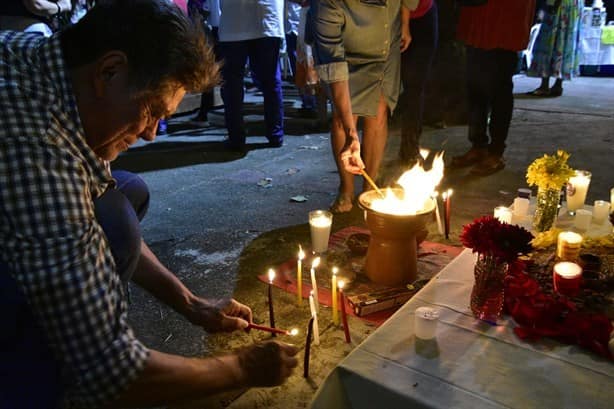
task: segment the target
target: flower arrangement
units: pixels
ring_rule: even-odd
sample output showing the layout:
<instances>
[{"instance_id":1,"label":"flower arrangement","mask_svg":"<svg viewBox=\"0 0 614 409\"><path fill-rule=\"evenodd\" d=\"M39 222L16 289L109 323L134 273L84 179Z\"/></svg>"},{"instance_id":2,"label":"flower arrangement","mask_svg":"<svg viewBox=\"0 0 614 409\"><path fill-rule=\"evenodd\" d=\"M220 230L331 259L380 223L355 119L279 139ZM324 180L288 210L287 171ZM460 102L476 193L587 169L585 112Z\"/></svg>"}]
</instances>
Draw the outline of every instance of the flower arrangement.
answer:
<instances>
[{"instance_id":1,"label":"flower arrangement","mask_svg":"<svg viewBox=\"0 0 614 409\"><path fill-rule=\"evenodd\" d=\"M473 221L471 224L464 226L460 239L464 246L472 249L474 253L478 253L481 258L485 258L497 264L504 263L510 263L514 261L521 255L525 255L532 251L531 241L533 237L529 231L520 226L501 222L492 216L484 216Z\"/></svg>"},{"instance_id":2,"label":"flower arrangement","mask_svg":"<svg viewBox=\"0 0 614 409\"><path fill-rule=\"evenodd\" d=\"M538 188L546 190L553 189L559 190L567 181L573 175L574 171L567 163L570 154L559 149L555 155L545 155L540 158L534 160L528 168L526 177L527 183L531 186L537 186Z\"/></svg>"}]
</instances>

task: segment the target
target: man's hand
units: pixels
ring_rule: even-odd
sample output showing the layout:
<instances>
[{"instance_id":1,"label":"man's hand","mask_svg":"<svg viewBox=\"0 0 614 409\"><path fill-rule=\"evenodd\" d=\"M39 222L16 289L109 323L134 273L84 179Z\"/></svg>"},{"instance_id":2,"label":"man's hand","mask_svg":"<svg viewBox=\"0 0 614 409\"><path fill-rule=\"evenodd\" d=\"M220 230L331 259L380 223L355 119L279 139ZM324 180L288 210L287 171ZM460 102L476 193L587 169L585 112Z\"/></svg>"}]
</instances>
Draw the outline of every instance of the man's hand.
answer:
<instances>
[{"instance_id":1,"label":"man's hand","mask_svg":"<svg viewBox=\"0 0 614 409\"><path fill-rule=\"evenodd\" d=\"M259 344L255 344L241 349L237 351L239 366L242 371L242 376L248 385L258 387L274 386L282 384L291 374L293 369L297 366L298 361L295 356L298 351L298 347L288 344L274 341Z\"/></svg>"},{"instance_id":2,"label":"man's hand","mask_svg":"<svg viewBox=\"0 0 614 409\"><path fill-rule=\"evenodd\" d=\"M231 332L236 330L245 329L252 320L252 310L247 306L240 303L233 299L218 299L206 300L198 297L191 302L187 316L189 322L202 327L208 332Z\"/></svg>"},{"instance_id":3,"label":"man's hand","mask_svg":"<svg viewBox=\"0 0 614 409\"><path fill-rule=\"evenodd\" d=\"M365 167L361 157L360 144L357 133L355 129L346 130L346 144L340 153L340 158L346 171L355 174L360 174L361 170Z\"/></svg>"}]
</instances>

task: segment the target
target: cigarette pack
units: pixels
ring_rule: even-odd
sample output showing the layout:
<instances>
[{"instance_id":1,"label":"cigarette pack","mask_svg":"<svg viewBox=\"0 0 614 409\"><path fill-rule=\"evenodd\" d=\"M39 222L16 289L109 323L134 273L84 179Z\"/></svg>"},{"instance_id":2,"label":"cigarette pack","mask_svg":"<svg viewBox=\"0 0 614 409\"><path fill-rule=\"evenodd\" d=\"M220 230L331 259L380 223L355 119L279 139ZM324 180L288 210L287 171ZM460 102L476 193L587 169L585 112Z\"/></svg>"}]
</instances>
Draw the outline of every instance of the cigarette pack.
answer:
<instances>
[{"instance_id":1,"label":"cigarette pack","mask_svg":"<svg viewBox=\"0 0 614 409\"><path fill-rule=\"evenodd\" d=\"M354 312L358 316L363 316L391 308L397 307L403 304L411 298L411 296L415 294L416 290L405 287L396 287L392 288L348 296L348 300Z\"/></svg>"}]
</instances>

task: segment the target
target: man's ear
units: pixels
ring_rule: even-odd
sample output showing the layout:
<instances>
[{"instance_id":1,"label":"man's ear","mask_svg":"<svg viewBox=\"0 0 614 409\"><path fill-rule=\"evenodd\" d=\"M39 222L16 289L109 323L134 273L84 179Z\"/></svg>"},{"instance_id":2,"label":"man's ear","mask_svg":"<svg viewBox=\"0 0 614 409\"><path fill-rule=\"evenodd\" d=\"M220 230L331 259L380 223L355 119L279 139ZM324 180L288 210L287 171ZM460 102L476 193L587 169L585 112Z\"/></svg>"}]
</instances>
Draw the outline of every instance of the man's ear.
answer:
<instances>
[{"instance_id":1,"label":"man's ear","mask_svg":"<svg viewBox=\"0 0 614 409\"><path fill-rule=\"evenodd\" d=\"M98 97L103 97L118 79L126 76L128 72L128 60L126 54L120 51L109 51L99 58L95 63L94 78L94 83L96 95Z\"/></svg>"}]
</instances>

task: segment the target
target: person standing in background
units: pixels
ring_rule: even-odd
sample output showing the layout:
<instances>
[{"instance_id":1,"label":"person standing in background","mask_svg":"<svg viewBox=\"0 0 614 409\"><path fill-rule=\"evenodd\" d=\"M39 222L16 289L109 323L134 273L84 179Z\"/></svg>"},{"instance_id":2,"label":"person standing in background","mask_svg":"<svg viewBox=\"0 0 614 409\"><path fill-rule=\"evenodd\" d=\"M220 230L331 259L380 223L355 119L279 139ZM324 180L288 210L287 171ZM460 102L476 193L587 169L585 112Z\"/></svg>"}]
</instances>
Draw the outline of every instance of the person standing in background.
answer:
<instances>
[{"instance_id":1,"label":"person standing in background","mask_svg":"<svg viewBox=\"0 0 614 409\"><path fill-rule=\"evenodd\" d=\"M546 0L546 6L544 16L533 49L532 61L528 71L529 76L541 78L541 85L528 94L542 97L544 96L557 97L563 94L563 80L572 80L572 77L578 74L578 31L583 1L577 0ZM556 78L554 84L550 88L549 83L550 77Z\"/></svg>"},{"instance_id":2,"label":"person standing in background","mask_svg":"<svg viewBox=\"0 0 614 409\"><path fill-rule=\"evenodd\" d=\"M70 0L59 0L55 1L47 0L2 0L0 3L0 30L12 30L30 32L38 32L46 36L50 36L53 31L49 23L53 17L65 12L71 11L72 5Z\"/></svg>"},{"instance_id":3,"label":"person standing in background","mask_svg":"<svg viewBox=\"0 0 614 409\"><path fill-rule=\"evenodd\" d=\"M411 41L406 51L401 54L401 79L403 90L399 100L403 114L401 120L401 141L399 151L399 158L402 165L406 167L411 167L422 160L419 150L423 116L425 87L429 77L438 42L438 8L434 0L420 0L416 9L410 13L410 24L409 29Z\"/></svg>"},{"instance_id":4,"label":"person standing in background","mask_svg":"<svg viewBox=\"0 0 614 409\"><path fill-rule=\"evenodd\" d=\"M468 138L472 146L466 153L452 158L450 167L457 168L473 166L469 173L478 176L484 176L492 174L504 168L505 164L503 157L513 110L513 77L518 65L518 52L526 48L535 12L535 0L489 0L483 5L461 7L456 37L465 44L466 54L466 71L468 106Z\"/></svg>"},{"instance_id":5,"label":"person standing in background","mask_svg":"<svg viewBox=\"0 0 614 409\"><path fill-rule=\"evenodd\" d=\"M219 50L223 59L222 72L222 94L228 138L225 144L227 149L241 152L245 150L246 140L243 116L244 85L245 67L248 60L251 70L255 75L262 89L264 100L264 113L267 138L271 147L282 147L284 134L283 123L283 103L279 59L280 49L284 35L284 0L222 0L221 5L221 15L219 29Z\"/></svg>"}]
</instances>

